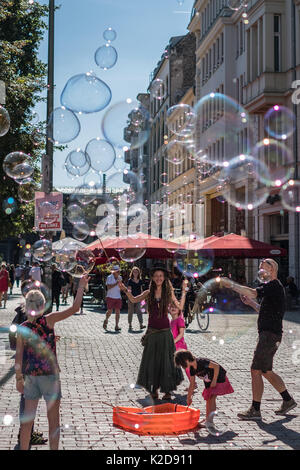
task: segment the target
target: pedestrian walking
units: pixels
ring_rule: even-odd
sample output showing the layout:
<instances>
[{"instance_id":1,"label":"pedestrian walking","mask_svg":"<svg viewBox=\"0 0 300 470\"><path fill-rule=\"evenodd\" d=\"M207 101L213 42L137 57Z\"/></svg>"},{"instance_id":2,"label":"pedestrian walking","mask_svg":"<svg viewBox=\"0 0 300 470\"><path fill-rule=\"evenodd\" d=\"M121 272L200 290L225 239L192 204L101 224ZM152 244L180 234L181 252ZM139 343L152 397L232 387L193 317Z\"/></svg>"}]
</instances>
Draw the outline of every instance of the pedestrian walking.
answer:
<instances>
[{"instance_id":1,"label":"pedestrian walking","mask_svg":"<svg viewBox=\"0 0 300 470\"><path fill-rule=\"evenodd\" d=\"M0 307L2 307L2 299L4 303L4 308L6 308L7 296L8 289L9 285L9 274L6 268L6 264L4 262L1 264L0 275Z\"/></svg>"},{"instance_id":2,"label":"pedestrian walking","mask_svg":"<svg viewBox=\"0 0 300 470\"><path fill-rule=\"evenodd\" d=\"M11 264L9 267L8 271L9 273L9 281L10 295L12 295L12 292L15 280L15 268L14 264Z\"/></svg>"},{"instance_id":3,"label":"pedestrian walking","mask_svg":"<svg viewBox=\"0 0 300 470\"><path fill-rule=\"evenodd\" d=\"M114 309L115 311L115 331L117 332L122 330L119 326L120 312L122 305L122 300L120 288L119 284L122 280L122 277L120 275L120 267L117 265L113 265L111 274L107 278L106 283L107 291L106 300L107 306L107 310L105 319L103 323L103 328L107 331L108 321Z\"/></svg>"},{"instance_id":4,"label":"pedestrian walking","mask_svg":"<svg viewBox=\"0 0 300 470\"><path fill-rule=\"evenodd\" d=\"M185 327L185 322L182 313L178 307L173 303L169 307L169 312L172 318L170 325L174 340L176 351L181 350L188 350L184 337ZM188 367L185 371L190 382L190 372Z\"/></svg>"},{"instance_id":5,"label":"pedestrian walking","mask_svg":"<svg viewBox=\"0 0 300 470\"><path fill-rule=\"evenodd\" d=\"M61 271L58 270L56 265L54 262L52 265L52 307L55 302L56 306L56 311L60 310L59 309L61 288L64 282L64 279Z\"/></svg>"},{"instance_id":6,"label":"pedestrian walking","mask_svg":"<svg viewBox=\"0 0 300 470\"><path fill-rule=\"evenodd\" d=\"M238 418L246 420L261 420L261 412L260 410L264 387L263 381L263 377L267 379L272 386L276 389L281 396L283 400L281 407L274 413L278 415L284 415L291 410L295 408L297 404L287 390L286 386L281 377L273 371L273 358L281 342L283 330L282 323L285 311L285 291L283 286L277 277L278 273L278 264L272 258L263 260L260 264L259 269L265 271L270 280L255 289L237 284L226 278L221 278L222 285L239 293L244 303L253 307L258 314L258 340L251 366L252 390L252 405L247 411L238 413ZM256 303L256 299L261 299L261 304Z\"/></svg>"},{"instance_id":7,"label":"pedestrian walking","mask_svg":"<svg viewBox=\"0 0 300 470\"><path fill-rule=\"evenodd\" d=\"M141 278L141 273L138 267L134 266L130 273L129 280L127 286L129 292L135 297L141 294L143 290L143 282ZM132 331L132 326L133 314L137 314L138 320L140 325L140 329L147 328L143 324L143 315L141 311L141 303L132 303L128 298L128 315L129 331Z\"/></svg>"},{"instance_id":8,"label":"pedestrian walking","mask_svg":"<svg viewBox=\"0 0 300 470\"><path fill-rule=\"evenodd\" d=\"M21 266L18 264L17 263L15 270L15 277L17 288L19 288L20 281L22 277L23 270Z\"/></svg>"},{"instance_id":9,"label":"pedestrian walking","mask_svg":"<svg viewBox=\"0 0 300 470\"><path fill-rule=\"evenodd\" d=\"M206 402L206 423L213 427L213 417L216 410L216 398L219 396L233 393L234 391L227 376L226 371L222 366L213 360L201 357L197 358L189 351L182 350L176 352L174 356L174 360L177 367L181 367L185 369L189 368L190 372L190 385L187 397L187 405L191 406L195 387L195 378L196 376L202 379L205 387L202 393L203 398Z\"/></svg>"},{"instance_id":10,"label":"pedestrian walking","mask_svg":"<svg viewBox=\"0 0 300 470\"><path fill-rule=\"evenodd\" d=\"M38 262L34 262L32 267L30 270L29 274L30 278L34 281L42 282L42 276L43 272Z\"/></svg>"},{"instance_id":11,"label":"pedestrian walking","mask_svg":"<svg viewBox=\"0 0 300 470\"><path fill-rule=\"evenodd\" d=\"M62 299L62 301L66 306L67 302L68 294L70 289L71 281L71 277L67 272L63 272L64 282L65 282L61 289Z\"/></svg>"},{"instance_id":12,"label":"pedestrian walking","mask_svg":"<svg viewBox=\"0 0 300 470\"><path fill-rule=\"evenodd\" d=\"M61 395L60 372L56 354L56 339L54 329L56 323L66 319L75 313L79 308L85 287L88 281L88 276L83 276L80 281L75 301L71 307L61 312L53 312L44 316L45 299L40 290L32 290L27 293L25 300L25 308L27 320L20 326L27 334L17 334L17 342L15 363L16 379L16 388L19 393L24 394L25 402L24 418L21 424L20 437L20 450L28 450L30 441L31 431L40 398L44 398L46 402L49 427L49 444L51 450L58 450L60 433L60 420L59 415Z\"/></svg>"},{"instance_id":13,"label":"pedestrian walking","mask_svg":"<svg viewBox=\"0 0 300 470\"><path fill-rule=\"evenodd\" d=\"M186 281L183 281L182 290L182 294L180 302L176 299L172 285L169 279L169 273L164 266L159 265L152 269L149 290L144 291L141 295L134 297L120 281L120 287L126 294L131 302L135 303L147 300L149 318L147 331L142 340L144 347L142 358L137 379L137 384L145 388L151 395L153 399L158 399L158 388L164 395L162 400L171 400L171 394L183 380L183 376L182 371L175 367L173 355L176 350L168 316L168 308L172 301L181 311L184 306Z\"/></svg>"},{"instance_id":14,"label":"pedestrian walking","mask_svg":"<svg viewBox=\"0 0 300 470\"><path fill-rule=\"evenodd\" d=\"M29 279L30 279L30 273L31 267L29 262L28 259L25 263L25 266L22 273L22 281Z\"/></svg>"}]
</instances>

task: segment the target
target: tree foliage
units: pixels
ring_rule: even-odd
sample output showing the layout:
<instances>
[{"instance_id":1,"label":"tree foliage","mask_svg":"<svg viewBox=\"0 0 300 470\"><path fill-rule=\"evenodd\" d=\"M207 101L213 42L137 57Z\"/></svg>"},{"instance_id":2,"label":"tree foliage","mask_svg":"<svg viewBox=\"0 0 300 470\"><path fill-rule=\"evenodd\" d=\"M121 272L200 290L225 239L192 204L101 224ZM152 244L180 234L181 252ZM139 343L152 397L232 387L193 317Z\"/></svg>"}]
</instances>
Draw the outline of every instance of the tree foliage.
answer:
<instances>
[{"instance_id":1,"label":"tree foliage","mask_svg":"<svg viewBox=\"0 0 300 470\"><path fill-rule=\"evenodd\" d=\"M34 123L33 116L33 109L37 102L43 100L42 94L47 87L47 66L39 60L38 55L39 46L47 26L46 21L49 7L41 5L36 1L31 5L28 0L0 0L0 80L4 81L6 86L6 102L5 107L10 114L11 126L9 132L4 136L0 138L0 196L1 210L0 239L32 231L34 224L34 203L25 204L18 200L18 210L11 215L6 215L2 209L2 201L9 196L13 196L17 201L18 184L3 173L2 162L7 154L14 151L21 151L31 156L33 164L35 168L34 179L39 180L39 162L45 147L45 140L43 128L45 123Z\"/></svg>"}]
</instances>

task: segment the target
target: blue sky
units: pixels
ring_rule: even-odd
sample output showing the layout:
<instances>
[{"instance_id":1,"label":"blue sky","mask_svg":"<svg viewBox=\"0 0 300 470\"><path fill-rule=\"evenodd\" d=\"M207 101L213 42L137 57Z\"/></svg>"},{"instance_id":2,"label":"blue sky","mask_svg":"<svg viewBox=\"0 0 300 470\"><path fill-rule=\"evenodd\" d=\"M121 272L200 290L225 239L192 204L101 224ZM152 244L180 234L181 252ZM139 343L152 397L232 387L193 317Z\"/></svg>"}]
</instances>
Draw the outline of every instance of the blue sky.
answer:
<instances>
[{"instance_id":1,"label":"blue sky","mask_svg":"<svg viewBox=\"0 0 300 470\"><path fill-rule=\"evenodd\" d=\"M109 85L112 93L112 99L109 106L128 97L135 98L139 92L146 92L149 82L149 76L155 67L171 37L186 34L192 7L195 0L184 0L182 5L176 0L57 0L56 4L61 4L61 8L56 12L55 25L55 107L60 106L60 95L67 80L74 75L92 70L104 81ZM84 149L88 141L98 136L103 137L101 131L101 120L107 108L102 112L80 116L81 131L77 139L68 144L68 150L61 152L56 152L54 158L54 186L75 185L61 168L68 152L79 147ZM117 34L117 38L112 44L118 52L118 61L112 69L104 71L98 67L94 61L94 54L97 48L106 43L102 35L104 30L109 27L113 28ZM40 56L42 60L47 61L47 34L40 48ZM46 106L39 106L37 112L43 120L46 113ZM48 0L39 0L42 4L47 4Z\"/></svg>"}]
</instances>

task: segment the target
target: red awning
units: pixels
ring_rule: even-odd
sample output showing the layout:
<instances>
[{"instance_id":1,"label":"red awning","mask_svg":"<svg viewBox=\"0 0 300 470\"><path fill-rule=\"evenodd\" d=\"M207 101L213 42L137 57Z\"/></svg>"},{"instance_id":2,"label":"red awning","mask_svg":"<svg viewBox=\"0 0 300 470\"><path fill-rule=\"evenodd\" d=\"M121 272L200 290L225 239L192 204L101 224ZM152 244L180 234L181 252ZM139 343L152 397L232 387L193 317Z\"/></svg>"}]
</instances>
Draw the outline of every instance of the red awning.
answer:
<instances>
[{"instance_id":1,"label":"red awning","mask_svg":"<svg viewBox=\"0 0 300 470\"><path fill-rule=\"evenodd\" d=\"M229 234L222 237L216 237L206 243L203 249L209 249L213 250L215 257L257 258L274 257L287 255L287 251L285 249L259 241L235 234Z\"/></svg>"},{"instance_id":2,"label":"red awning","mask_svg":"<svg viewBox=\"0 0 300 470\"><path fill-rule=\"evenodd\" d=\"M137 234L137 236L115 237L111 239L97 240L86 247L86 249L95 250L104 250L109 257L114 256L119 258L118 251L126 249L132 249L139 248L147 250L144 255L145 258L154 258L161 259L172 258L173 256L172 250L178 249L178 244L156 237L145 234Z\"/></svg>"}]
</instances>

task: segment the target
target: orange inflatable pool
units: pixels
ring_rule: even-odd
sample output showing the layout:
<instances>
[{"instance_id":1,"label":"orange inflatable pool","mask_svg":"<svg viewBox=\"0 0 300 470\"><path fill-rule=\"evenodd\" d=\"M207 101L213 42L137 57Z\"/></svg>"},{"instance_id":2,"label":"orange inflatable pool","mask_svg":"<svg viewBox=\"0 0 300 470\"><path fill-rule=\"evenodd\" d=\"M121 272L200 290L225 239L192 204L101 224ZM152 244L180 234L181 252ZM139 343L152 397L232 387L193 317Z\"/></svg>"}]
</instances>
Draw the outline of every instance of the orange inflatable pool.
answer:
<instances>
[{"instance_id":1,"label":"orange inflatable pool","mask_svg":"<svg viewBox=\"0 0 300 470\"><path fill-rule=\"evenodd\" d=\"M196 428L197 427L200 415L200 410L198 410L177 404L167 403L143 408L125 407L119 406L113 408L113 425L125 430L139 434L150 434L154 435L173 434L179 434Z\"/></svg>"}]
</instances>

